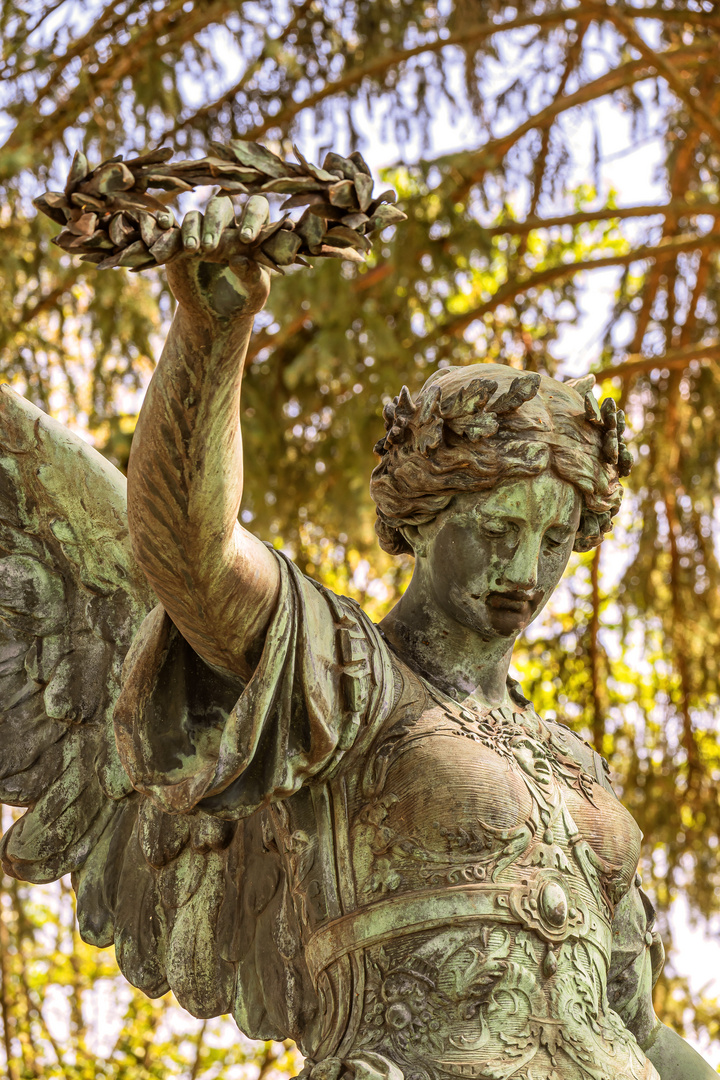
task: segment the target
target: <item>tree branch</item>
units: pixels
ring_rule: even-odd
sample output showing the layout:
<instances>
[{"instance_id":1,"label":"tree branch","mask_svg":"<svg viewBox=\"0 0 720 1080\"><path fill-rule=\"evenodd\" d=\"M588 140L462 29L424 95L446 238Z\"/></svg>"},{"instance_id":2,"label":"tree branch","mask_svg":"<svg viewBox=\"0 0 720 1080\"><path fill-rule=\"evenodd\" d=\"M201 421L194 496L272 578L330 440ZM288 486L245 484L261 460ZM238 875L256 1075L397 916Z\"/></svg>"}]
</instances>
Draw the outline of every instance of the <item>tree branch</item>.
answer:
<instances>
[{"instance_id":1,"label":"tree branch","mask_svg":"<svg viewBox=\"0 0 720 1080\"><path fill-rule=\"evenodd\" d=\"M601 208L597 210L583 211L551 218L529 217L522 221L510 221L483 229L488 236L507 235L521 235L535 230L555 228L567 225L571 226L608 220L647 217L672 213L680 217L694 217L705 215L720 217L720 203L707 201L690 203L685 199L677 199L664 204L647 204L627 207Z\"/></svg>"},{"instance_id":2,"label":"tree branch","mask_svg":"<svg viewBox=\"0 0 720 1080\"><path fill-rule=\"evenodd\" d=\"M601 755L604 749L605 721L607 710L606 673L605 655L599 640L599 633L601 625L600 612L601 603L600 590L600 561L602 547L598 546L594 550L591 557L591 595L592 609L588 627L589 635L589 650L592 700L593 704L592 729L594 749Z\"/></svg>"},{"instance_id":3,"label":"tree branch","mask_svg":"<svg viewBox=\"0 0 720 1080\"><path fill-rule=\"evenodd\" d=\"M122 80L133 75L149 62L144 46L154 42L165 33L172 39L166 47L179 48L207 26L220 20L230 9L230 0L211 0L187 13L182 10L183 0L168 0L162 9L152 13L152 17L140 28L133 41L118 47L85 81L86 90L83 94L75 87L68 90L52 112L43 115L37 108L37 101L23 110L22 116L2 147L0 181L19 171L17 156L27 155L28 161L33 160L69 127L73 124L92 98L112 95Z\"/></svg>"},{"instance_id":4,"label":"tree branch","mask_svg":"<svg viewBox=\"0 0 720 1080\"><path fill-rule=\"evenodd\" d=\"M562 113L649 77L656 68L644 59L630 61L585 84L577 90L554 101L539 112L529 117L509 134L490 141L476 151L441 156L431 162L437 166L449 166L459 177L454 178L453 189L456 198L463 198L471 186L481 181L487 172L496 169L511 148L526 134L535 129L542 129ZM712 49L710 42L666 51L665 56L674 63L702 56Z\"/></svg>"},{"instance_id":5,"label":"tree branch","mask_svg":"<svg viewBox=\"0 0 720 1080\"><path fill-rule=\"evenodd\" d=\"M679 708L682 720L682 729L680 741L686 753L688 774L688 795L696 791L702 771L697 742L695 738L690 707L691 694L693 689L686 650L687 640L686 610L679 585L683 577L681 555L678 540L682 535L682 526L678 512L678 494L683 492L679 471L680 449L682 442L682 428L680 411L681 401L679 392L680 372L675 368L670 377L667 395L666 429L667 433L667 451L661 465L661 476L665 480L663 497L668 523L668 538L671 560L669 579L672 607L671 637L673 645L673 656L680 683L680 695Z\"/></svg>"},{"instance_id":6,"label":"tree branch","mask_svg":"<svg viewBox=\"0 0 720 1080\"><path fill-rule=\"evenodd\" d=\"M6 1067L9 1080L18 1080L17 1064L12 1053L12 1038L10 1028L10 997L9 993L10 973L6 966L10 953L9 946L9 934L5 917L5 912L0 906L0 1018L2 1022L3 1036L3 1043L6 1059Z\"/></svg>"},{"instance_id":7,"label":"tree branch","mask_svg":"<svg viewBox=\"0 0 720 1080\"><path fill-rule=\"evenodd\" d=\"M32 931L25 914L17 879L11 879L10 892L16 917L17 935L16 941L17 975L23 993L25 1018L25 1030L20 1029L18 1033L24 1050L23 1056L26 1069L38 1078L42 1075L38 1059L38 1050L33 1037L33 1015L36 1011L32 999L28 978L25 949L25 938L32 938Z\"/></svg>"},{"instance_id":8,"label":"tree branch","mask_svg":"<svg viewBox=\"0 0 720 1080\"><path fill-rule=\"evenodd\" d=\"M702 254L696 274L696 278L688 306L684 322L681 328L678 343L680 347L687 347L691 345L691 339L696 322L698 308L705 293L711 269L710 249L706 249ZM716 235L720 230L720 222L716 219L713 226L713 231Z\"/></svg>"},{"instance_id":9,"label":"tree branch","mask_svg":"<svg viewBox=\"0 0 720 1080\"><path fill-rule=\"evenodd\" d=\"M626 3L617 3L614 9L630 17L687 25L700 26L706 29L720 29L720 16L704 11L694 11L690 9L673 9L662 7L658 5L639 8L633 7Z\"/></svg>"},{"instance_id":10,"label":"tree branch","mask_svg":"<svg viewBox=\"0 0 720 1080\"><path fill-rule=\"evenodd\" d=\"M208 1020L204 1019L196 1039L195 1052L194 1058L189 1077L189 1080L196 1080L200 1067L203 1042Z\"/></svg>"},{"instance_id":11,"label":"tree branch","mask_svg":"<svg viewBox=\"0 0 720 1080\"><path fill-rule=\"evenodd\" d=\"M466 26L463 30L442 38L405 49L385 53L374 60L352 69L299 101L291 102L273 116L245 132L243 138L255 140L272 128L285 128L304 109L313 108L327 98L346 91L369 77L377 77L394 67L422 54L436 52L453 45L461 46L475 44L496 34L529 27L547 27L563 24L569 17L578 18L578 13L574 10L542 14L510 20L504 23L487 22Z\"/></svg>"},{"instance_id":12,"label":"tree branch","mask_svg":"<svg viewBox=\"0 0 720 1080\"><path fill-rule=\"evenodd\" d=\"M656 369L683 369L693 360L720 360L720 343L705 343L699 343L672 350L658 356L646 356L631 354L622 363L605 367L594 373L598 381L617 377L626 380Z\"/></svg>"},{"instance_id":13,"label":"tree branch","mask_svg":"<svg viewBox=\"0 0 720 1080\"><path fill-rule=\"evenodd\" d=\"M720 124L699 98L692 93L692 89L667 60L665 56L651 48L637 31L631 19L626 18L611 6L604 4L596 7L602 7L603 17L613 23L626 38L629 44L637 50L646 61L652 65L691 112L697 124L720 149Z\"/></svg>"},{"instance_id":14,"label":"tree branch","mask_svg":"<svg viewBox=\"0 0 720 1080\"><path fill-rule=\"evenodd\" d=\"M256 57L248 66L239 80L216 100L198 109L188 117L176 121L173 127L169 129L163 139L173 137L177 132L193 125L209 116L214 115L226 104L230 103L235 97L248 83L261 67L268 55L268 44L272 43L276 44L278 39L266 36L263 46ZM292 17L282 31L281 40L285 40L290 33L295 29L299 20L313 4L315 0L304 0L299 6L294 9Z\"/></svg>"},{"instance_id":15,"label":"tree branch","mask_svg":"<svg viewBox=\"0 0 720 1080\"><path fill-rule=\"evenodd\" d=\"M118 10L117 0L111 0L85 33L65 50L61 56L54 56L50 58L47 66L55 65L47 81L42 87L38 96L33 103L36 109L45 98L53 96L52 92L61 80L63 72L71 61L93 48L104 36L125 25L129 14L140 6L137 0Z\"/></svg>"},{"instance_id":16,"label":"tree branch","mask_svg":"<svg viewBox=\"0 0 720 1080\"><path fill-rule=\"evenodd\" d=\"M289 339L302 328L305 323L311 318L308 312L303 311L277 332L272 334L265 329L260 330L251 337L247 353L247 363L251 362L264 348L271 348L273 353L286 344ZM372 287L387 278L396 269L395 264L387 260L368 271L356 277L352 284L351 288L352 294L358 294Z\"/></svg>"},{"instance_id":17,"label":"tree branch","mask_svg":"<svg viewBox=\"0 0 720 1080\"><path fill-rule=\"evenodd\" d=\"M692 174L697 175L695 156L700 137L700 129L692 128L678 148L674 160L669 166L668 175L670 190L670 198L669 205L686 198ZM665 270L668 266L668 260L659 259L654 264L652 270L645 278L641 309L637 315L635 331L630 349L631 353L641 354L644 338L653 313L654 306ZM713 73L708 72L706 67L701 79L701 88L709 95L713 105L717 106L718 96L713 79ZM663 227L663 236L672 237L678 230L678 224L681 213L675 213L671 210L665 216ZM672 341L666 339L665 346L666 350L672 347ZM691 320L687 319L686 333ZM688 344L687 339L679 344ZM717 226L716 218L713 228Z\"/></svg>"},{"instance_id":18,"label":"tree branch","mask_svg":"<svg viewBox=\"0 0 720 1080\"><path fill-rule=\"evenodd\" d=\"M720 246L720 238L711 235L702 237L682 235L655 245L644 245L625 253L552 266L531 274L523 279L515 279L504 284L484 303L437 326L422 341L426 343L448 335L458 336L473 322L492 312L499 306L534 288L572 276L583 271L622 266L647 259L654 259L682 252Z\"/></svg>"},{"instance_id":19,"label":"tree branch","mask_svg":"<svg viewBox=\"0 0 720 1080\"><path fill-rule=\"evenodd\" d=\"M528 209L527 218L535 218L544 187L552 136L552 126L543 128L541 135L541 146L533 167L531 200ZM582 55L583 43L590 25L590 20L579 23L575 39L571 40L567 52L565 66L553 96L557 97L565 93L570 77L577 67ZM524 265L528 244L528 234L524 232L513 261L517 265Z\"/></svg>"},{"instance_id":20,"label":"tree branch","mask_svg":"<svg viewBox=\"0 0 720 1080\"><path fill-rule=\"evenodd\" d=\"M41 313L53 307L56 303L77 281L77 273L73 273L71 279L56 286L30 306L24 306L21 310L17 319L12 328L14 334L34 319Z\"/></svg>"}]
</instances>

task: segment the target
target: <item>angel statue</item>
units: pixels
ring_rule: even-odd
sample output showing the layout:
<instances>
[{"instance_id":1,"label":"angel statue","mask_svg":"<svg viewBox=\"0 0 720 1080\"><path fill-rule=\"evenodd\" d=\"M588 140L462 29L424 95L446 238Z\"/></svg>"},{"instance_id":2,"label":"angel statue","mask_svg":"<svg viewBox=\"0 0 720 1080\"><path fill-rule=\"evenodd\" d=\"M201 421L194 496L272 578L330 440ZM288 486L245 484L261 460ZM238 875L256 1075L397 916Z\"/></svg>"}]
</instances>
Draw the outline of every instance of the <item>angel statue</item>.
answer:
<instances>
[{"instance_id":1,"label":"angel statue","mask_svg":"<svg viewBox=\"0 0 720 1080\"><path fill-rule=\"evenodd\" d=\"M389 193L373 201L370 174L360 156L328 155L323 168L282 161L254 143L233 143L207 159L171 166L164 151L91 169L79 154L64 193L44 195L37 204L64 226L58 242L99 265L164 266L178 307L137 423L127 480L95 450L5 386L0 387L0 799L28 810L4 835L0 848L5 872L38 884L71 873L82 937L99 948L114 944L123 975L151 998L171 991L198 1018L230 1013L249 1038L295 1040L306 1058L302 1076L315 1080L708 1080L715 1071L653 1013L652 990L664 957L637 871L642 833L612 791L605 762L565 725L541 718L508 674L514 642L550 599L573 552L598 546L618 509L632 458L623 441L624 416L609 399L598 405L589 380L566 382L489 363L438 370L413 399L405 386L384 411L385 430L370 483L382 548L414 556L413 580L393 610L376 626L356 603L321 586L238 523L244 479L240 414L243 366L254 318L268 299L270 271L309 255L363 258L369 232L402 218ZM204 214L193 210L176 226L166 200L200 182L219 186ZM267 194L281 192L303 218L269 223ZM232 197L250 195L236 221Z\"/></svg>"}]
</instances>

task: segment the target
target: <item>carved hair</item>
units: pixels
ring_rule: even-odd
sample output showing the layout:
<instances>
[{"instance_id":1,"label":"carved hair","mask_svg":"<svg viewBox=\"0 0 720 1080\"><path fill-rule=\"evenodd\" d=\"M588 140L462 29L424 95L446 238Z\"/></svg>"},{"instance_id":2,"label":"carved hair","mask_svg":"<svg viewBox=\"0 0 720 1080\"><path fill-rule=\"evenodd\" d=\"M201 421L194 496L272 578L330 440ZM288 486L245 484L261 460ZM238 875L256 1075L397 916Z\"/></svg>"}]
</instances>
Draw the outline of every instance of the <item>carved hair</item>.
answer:
<instances>
[{"instance_id":1,"label":"carved hair","mask_svg":"<svg viewBox=\"0 0 720 1080\"><path fill-rule=\"evenodd\" d=\"M517 376L516 370L497 364L479 364L468 367L443 369L429 379L414 402L406 386L383 411L387 434L374 447L381 460L372 473L370 491L377 508L376 530L382 548L391 554L413 553L402 531L405 526L429 523L460 493L489 490L503 480L538 475L548 469L575 486L582 496L582 512L573 549L584 552L600 544L623 498L619 477L629 473L633 460L622 439L626 419L611 398L599 405L590 390L592 378L562 382L533 373Z\"/></svg>"}]
</instances>

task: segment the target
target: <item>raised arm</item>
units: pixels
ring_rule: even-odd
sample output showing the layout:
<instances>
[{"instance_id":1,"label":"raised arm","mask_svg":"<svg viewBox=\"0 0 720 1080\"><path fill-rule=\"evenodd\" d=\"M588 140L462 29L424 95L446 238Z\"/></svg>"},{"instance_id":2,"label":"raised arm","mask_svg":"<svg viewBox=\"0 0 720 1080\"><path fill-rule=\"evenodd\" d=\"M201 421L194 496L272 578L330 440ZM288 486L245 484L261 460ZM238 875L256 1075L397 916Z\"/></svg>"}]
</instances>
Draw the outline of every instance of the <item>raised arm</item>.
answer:
<instances>
[{"instance_id":1,"label":"raised arm","mask_svg":"<svg viewBox=\"0 0 720 1080\"><path fill-rule=\"evenodd\" d=\"M182 228L185 253L167 266L168 281L178 304L165 347L145 398L133 442L128 474L128 516L133 549L139 563L163 605L184 637L206 661L248 678L274 608L279 585L277 562L267 548L237 522L243 485L240 397L244 363L255 314L265 305L269 289L268 271L245 259L229 268L212 261L223 230L231 223L232 207L228 198L212 199L204 219L197 212L187 215ZM240 226L243 239L255 237L267 218L267 204L264 199L251 198Z\"/></svg>"}]
</instances>

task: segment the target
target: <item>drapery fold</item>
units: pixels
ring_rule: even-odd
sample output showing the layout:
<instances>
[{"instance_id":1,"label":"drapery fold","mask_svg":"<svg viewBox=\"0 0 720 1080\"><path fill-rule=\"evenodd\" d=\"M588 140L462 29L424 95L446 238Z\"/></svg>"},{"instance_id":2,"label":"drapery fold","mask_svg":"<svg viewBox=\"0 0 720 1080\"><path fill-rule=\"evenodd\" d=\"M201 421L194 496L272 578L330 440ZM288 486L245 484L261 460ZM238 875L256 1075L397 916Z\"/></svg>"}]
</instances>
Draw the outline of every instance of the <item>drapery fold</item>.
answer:
<instances>
[{"instance_id":1,"label":"drapery fold","mask_svg":"<svg viewBox=\"0 0 720 1080\"><path fill-rule=\"evenodd\" d=\"M135 788L150 796L169 813L186 813L195 808L229 819L244 817L273 801L288 797L308 781L332 773L361 735L363 743L392 710L393 678L390 655L376 628L352 600L338 597L311 581L278 552L281 585L277 604L257 666L247 684L205 663L184 640L160 606L148 615L126 659L122 691L115 710L116 737L121 758Z\"/></svg>"}]
</instances>

